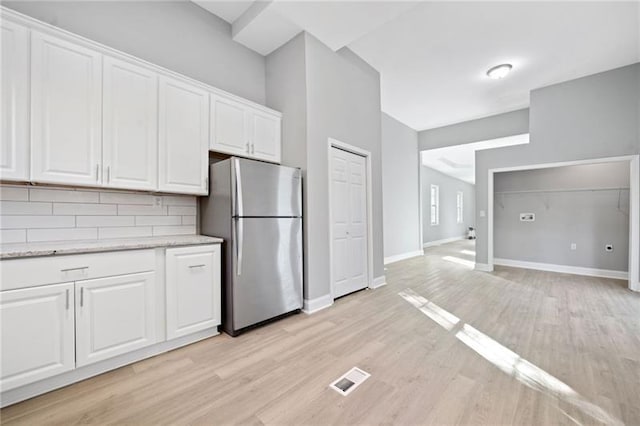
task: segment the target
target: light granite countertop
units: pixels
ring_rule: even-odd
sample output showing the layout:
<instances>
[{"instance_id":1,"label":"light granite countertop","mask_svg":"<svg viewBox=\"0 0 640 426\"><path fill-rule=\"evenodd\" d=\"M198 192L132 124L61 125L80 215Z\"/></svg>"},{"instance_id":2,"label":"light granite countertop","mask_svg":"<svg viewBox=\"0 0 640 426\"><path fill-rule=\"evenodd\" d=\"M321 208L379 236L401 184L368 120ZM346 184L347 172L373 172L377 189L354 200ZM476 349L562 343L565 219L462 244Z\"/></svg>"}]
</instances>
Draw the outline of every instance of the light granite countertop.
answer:
<instances>
[{"instance_id":1,"label":"light granite countertop","mask_svg":"<svg viewBox=\"0 0 640 426\"><path fill-rule=\"evenodd\" d=\"M170 236L146 237L125 239L80 240L74 241L41 242L0 244L0 259L9 259L42 256L76 254L153 248L211 244L222 243L224 239L200 235L176 235Z\"/></svg>"}]
</instances>

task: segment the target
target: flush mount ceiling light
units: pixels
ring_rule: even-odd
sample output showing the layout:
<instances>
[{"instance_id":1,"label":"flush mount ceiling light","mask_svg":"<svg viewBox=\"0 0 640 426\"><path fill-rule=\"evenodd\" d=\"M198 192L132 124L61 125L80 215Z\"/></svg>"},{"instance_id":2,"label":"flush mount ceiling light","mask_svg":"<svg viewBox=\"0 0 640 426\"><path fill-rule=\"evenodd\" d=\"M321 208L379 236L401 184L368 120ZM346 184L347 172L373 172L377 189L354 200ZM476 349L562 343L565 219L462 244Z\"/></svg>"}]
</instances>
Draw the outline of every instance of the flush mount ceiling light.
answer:
<instances>
[{"instance_id":1,"label":"flush mount ceiling light","mask_svg":"<svg viewBox=\"0 0 640 426\"><path fill-rule=\"evenodd\" d=\"M486 74L487 74L487 76L493 79L501 79L505 77L511 70L514 67L510 64L506 63L505 64L501 64L493 67L488 70Z\"/></svg>"}]
</instances>

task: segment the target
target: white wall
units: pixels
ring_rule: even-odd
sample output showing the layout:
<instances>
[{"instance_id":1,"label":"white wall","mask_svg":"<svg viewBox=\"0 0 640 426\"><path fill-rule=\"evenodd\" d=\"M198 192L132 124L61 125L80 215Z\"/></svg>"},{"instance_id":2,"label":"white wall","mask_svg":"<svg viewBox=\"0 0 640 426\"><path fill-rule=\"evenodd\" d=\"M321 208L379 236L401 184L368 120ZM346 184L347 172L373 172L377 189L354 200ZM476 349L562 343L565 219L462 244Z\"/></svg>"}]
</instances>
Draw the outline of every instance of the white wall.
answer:
<instances>
[{"instance_id":1,"label":"white wall","mask_svg":"<svg viewBox=\"0 0 640 426\"><path fill-rule=\"evenodd\" d=\"M423 243L427 244L431 242L466 236L468 226L475 226L475 187L471 184L444 174L428 167L422 165L421 174L421 180L423 211ZM438 225L430 225L430 191L432 183L439 186L439 200L440 209ZM462 224L457 223L457 191L463 192L463 212L464 220Z\"/></svg>"},{"instance_id":2,"label":"white wall","mask_svg":"<svg viewBox=\"0 0 640 426\"><path fill-rule=\"evenodd\" d=\"M0 240L4 243L18 243L47 241L145 237L165 235L196 235L196 219L197 209L195 196L181 195L156 195L108 190L0 185ZM160 205L155 205L156 198L160 198Z\"/></svg>"},{"instance_id":3,"label":"white wall","mask_svg":"<svg viewBox=\"0 0 640 426\"><path fill-rule=\"evenodd\" d=\"M502 259L620 271L628 271L629 205L629 162L619 162L497 173L494 178L495 197L494 202L494 257ZM519 218L519 213L535 213L535 222L522 222ZM614 244L614 252L605 252L605 244ZM571 243L576 243L576 250L571 249Z\"/></svg>"},{"instance_id":4,"label":"white wall","mask_svg":"<svg viewBox=\"0 0 640 426\"><path fill-rule=\"evenodd\" d=\"M421 251L420 236L420 216L419 195L420 189L419 166L419 158L417 132L386 114L382 112L382 168L383 190L384 244L384 254L385 260L404 255L416 254Z\"/></svg>"},{"instance_id":5,"label":"white wall","mask_svg":"<svg viewBox=\"0 0 640 426\"><path fill-rule=\"evenodd\" d=\"M265 98L265 58L231 39L231 25L189 1L2 1L4 6L135 56L248 99L264 104Z\"/></svg>"}]
</instances>

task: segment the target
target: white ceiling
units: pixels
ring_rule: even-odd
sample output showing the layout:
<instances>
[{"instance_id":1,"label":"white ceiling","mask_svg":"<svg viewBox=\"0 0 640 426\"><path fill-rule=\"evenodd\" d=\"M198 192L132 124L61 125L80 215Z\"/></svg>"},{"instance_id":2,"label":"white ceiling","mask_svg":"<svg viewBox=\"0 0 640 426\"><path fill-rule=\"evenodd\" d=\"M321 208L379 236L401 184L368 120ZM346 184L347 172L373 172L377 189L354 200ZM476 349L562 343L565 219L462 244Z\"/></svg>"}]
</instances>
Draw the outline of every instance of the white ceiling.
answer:
<instances>
[{"instance_id":1,"label":"white ceiling","mask_svg":"<svg viewBox=\"0 0 640 426\"><path fill-rule=\"evenodd\" d=\"M589 2L452 1L436 2L275 0L266 2L193 0L198 4L233 24L234 39L263 54L268 54L302 30L307 31L335 50L347 46L381 72L382 110L416 130L431 128L527 107L530 90L640 61L640 2ZM504 80L490 80L485 75L486 69L503 62L513 63L514 70Z\"/></svg>"},{"instance_id":2,"label":"white ceiling","mask_svg":"<svg viewBox=\"0 0 640 426\"><path fill-rule=\"evenodd\" d=\"M421 152L421 161L423 165L431 168L453 177L475 185L475 151L529 143L529 134L522 134L513 136L449 147L440 148Z\"/></svg>"}]
</instances>

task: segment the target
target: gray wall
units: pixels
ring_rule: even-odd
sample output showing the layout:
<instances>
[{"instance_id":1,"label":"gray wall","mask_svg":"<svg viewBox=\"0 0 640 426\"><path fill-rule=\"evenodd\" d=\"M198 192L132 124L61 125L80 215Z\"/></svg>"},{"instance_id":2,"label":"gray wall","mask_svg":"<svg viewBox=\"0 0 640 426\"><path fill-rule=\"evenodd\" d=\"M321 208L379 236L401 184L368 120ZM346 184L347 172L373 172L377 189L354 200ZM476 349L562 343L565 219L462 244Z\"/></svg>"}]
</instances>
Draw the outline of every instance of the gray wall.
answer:
<instances>
[{"instance_id":1,"label":"gray wall","mask_svg":"<svg viewBox=\"0 0 640 426\"><path fill-rule=\"evenodd\" d=\"M421 172L421 179L423 211L423 244L435 241L452 238L465 236L469 226L474 226L475 208L475 187L471 184L444 174L428 167L422 165ZM440 206L439 219L439 225L431 226L430 221L430 184L439 185L439 202ZM463 209L464 221L461 225L457 223L457 191L463 191Z\"/></svg>"},{"instance_id":2,"label":"gray wall","mask_svg":"<svg viewBox=\"0 0 640 426\"><path fill-rule=\"evenodd\" d=\"M283 123L283 159L287 164L303 168L304 174L305 212L305 300L314 299L330 294L329 255L330 243L329 239L330 219L327 208L329 199L328 154L328 138L333 138L371 152L372 156L373 227L374 239L373 243L374 277L384 275L383 256L383 238L380 85L379 74L350 51L344 49L336 53L305 32L267 57L267 104L285 112L294 111L296 121L302 121L306 124L291 122Z\"/></svg>"},{"instance_id":3,"label":"gray wall","mask_svg":"<svg viewBox=\"0 0 640 426\"><path fill-rule=\"evenodd\" d=\"M421 250L420 241L420 217L419 194L420 189L419 174L419 154L417 144L417 132L386 114L382 112L382 161L384 236L384 257L396 256Z\"/></svg>"},{"instance_id":4,"label":"gray wall","mask_svg":"<svg viewBox=\"0 0 640 426\"><path fill-rule=\"evenodd\" d=\"M476 152L476 211L487 210L487 193L488 169L577 160L583 160L634 154L640 154L640 63L531 91L530 118L530 144ZM476 262L487 263L488 253L487 218L476 216L477 227Z\"/></svg>"},{"instance_id":5,"label":"gray wall","mask_svg":"<svg viewBox=\"0 0 640 426\"><path fill-rule=\"evenodd\" d=\"M628 270L629 204L629 163L608 163L500 173L495 174L494 186L496 194L494 204L494 254L496 258L622 271ZM536 213L535 222L520 222L519 213ZM614 252L608 252L604 250L605 244L614 244ZM588 188L602 190L594 191L574 191ZM576 250L570 249L572 243L576 243ZM528 192L526 191L551 191L555 192Z\"/></svg>"},{"instance_id":6,"label":"gray wall","mask_svg":"<svg viewBox=\"0 0 640 426\"><path fill-rule=\"evenodd\" d=\"M177 72L235 94L263 104L265 100L265 57L231 40L231 25L188 1L2 1L3 5L25 14Z\"/></svg>"},{"instance_id":7,"label":"gray wall","mask_svg":"<svg viewBox=\"0 0 640 426\"><path fill-rule=\"evenodd\" d=\"M522 109L510 112L442 127L421 131L418 133L419 141L419 149L424 150L494 139L528 133L529 131L529 109Z\"/></svg>"}]
</instances>

